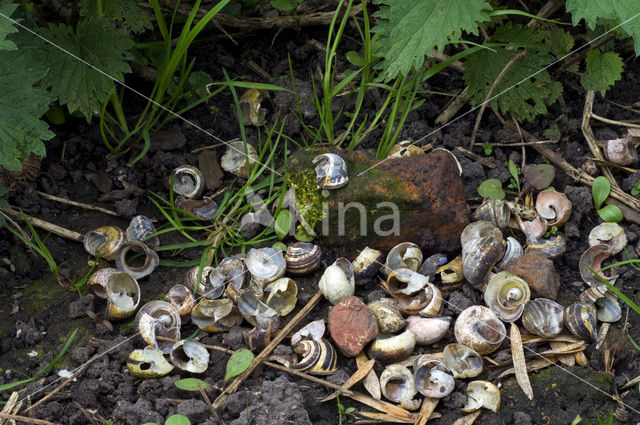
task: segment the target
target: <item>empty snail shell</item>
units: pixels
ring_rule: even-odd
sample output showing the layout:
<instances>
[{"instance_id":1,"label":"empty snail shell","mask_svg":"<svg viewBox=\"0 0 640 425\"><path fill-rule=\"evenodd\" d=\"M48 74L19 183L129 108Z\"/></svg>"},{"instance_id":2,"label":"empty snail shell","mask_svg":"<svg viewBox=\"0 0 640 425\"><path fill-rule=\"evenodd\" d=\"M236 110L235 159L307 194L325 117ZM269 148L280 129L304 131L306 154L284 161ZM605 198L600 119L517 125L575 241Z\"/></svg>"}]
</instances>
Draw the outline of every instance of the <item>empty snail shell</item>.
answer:
<instances>
[{"instance_id":1,"label":"empty snail shell","mask_svg":"<svg viewBox=\"0 0 640 425\"><path fill-rule=\"evenodd\" d=\"M104 226L88 232L84 236L83 241L85 249L89 254L111 261L116 257L116 254L120 248L126 241L126 236L123 230L116 226Z\"/></svg>"},{"instance_id":2,"label":"empty snail shell","mask_svg":"<svg viewBox=\"0 0 640 425\"><path fill-rule=\"evenodd\" d=\"M110 276L116 273L121 273L121 271L115 268L103 268L93 273L89 278L87 282L88 287L93 290L97 297L105 299L106 297L106 292L105 290L107 282Z\"/></svg>"},{"instance_id":3,"label":"empty snail shell","mask_svg":"<svg viewBox=\"0 0 640 425\"><path fill-rule=\"evenodd\" d=\"M218 210L218 205L212 198L205 196L201 199L190 199L180 195L176 197L175 204L176 207L192 214L196 217L203 220L213 220L215 217Z\"/></svg>"},{"instance_id":4,"label":"empty snail shell","mask_svg":"<svg viewBox=\"0 0 640 425\"><path fill-rule=\"evenodd\" d=\"M525 253L536 252L548 258L553 259L560 257L566 250L566 243L563 237L559 234L558 234L549 238L532 239L528 239Z\"/></svg>"},{"instance_id":5,"label":"empty snail shell","mask_svg":"<svg viewBox=\"0 0 640 425\"><path fill-rule=\"evenodd\" d=\"M221 297L225 290L225 277L213 267L209 266L204 266L200 272L200 267L201 266L195 266L187 272L187 282L192 291L199 297L204 297L210 299L215 299ZM200 279L198 282L198 275L200 273Z\"/></svg>"},{"instance_id":6,"label":"empty snail shell","mask_svg":"<svg viewBox=\"0 0 640 425\"><path fill-rule=\"evenodd\" d=\"M477 239L493 234L497 236L502 236L502 233L493 223L485 221L477 221L471 223L465 227L460 237L461 245L463 248L470 242Z\"/></svg>"},{"instance_id":7,"label":"empty snail shell","mask_svg":"<svg viewBox=\"0 0 640 425\"><path fill-rule=\"evenodd\" d=\"M164 376L168 374L173 370L173 366L165 359L163 352L153 347L150 346L143 349L137 349L131 352L127 360L127 368L132 375L141 378L154 378Z\"/></svg>"},{"instance_id":8,"label":"empty snail shell","mask_svg":"<svg viewBox=\"0 0 640 425\"><path fill-rule=\"evenodd\" d=\"M589 302L577 302L568 306L564 311L564 323L566 328L575 336L581 339L589 341L590 340L594 341L597 340L597 313L594 304Z\"/></svg>"},{"instance_id":9,"label":"empty snail shell","mask_svg":"<svg viewBox=\"0 0 640 425\"><path fill-rule=\"evenodd\" d=\"M447 316L439 317L431 317L409 316L407 319L407 325L406 329L412 332L415 336L416 344L421 345L429 345L437 342L445 336L451 324L452 318Z\"/></svg>"},{"instance_id":10,"label":"empty snail shell","mask_svg":"<svg viewBox=\"0 0 640 425\"><path fill-rule=\"evenodd\" d=\"M417 393L417 389L415 386L413 376L407 367L399 365L390 365L385 368L380 377L380 384L382 395L389 400L400 404L404 408L411 410L417 409L421 403L417 400L412 399Z\"/></svg>"},{"instance_id":11,"label":"empty snail shell","mask_svg":"<svg viewBox=\"0 0 640 425\"><path fill-rule=\"evenodd\" d=\"M134 314L140 302L140 288L135 278L126 273L114 273L108 279L105 290L107 301L107 306L105 315L107 320L128 318Z\"/></svg>"},{"instance_id":12,"label":"empty snail shell","mask_svg":"<svg viewBox=\"0 0 640 425\"><path fill-rule=\"evenodd\" d=\"M315 168L316 175L317 189L337 189L346 185L349 182L347 166L344 160L339 155L332 153L327 153L316 156L313 160L313 164L317 164Z\"/></svg>"},{"instance_id":13,"label":"empty snail shell","mask_svg":"<svg viewBox=\"0 0 640 425\"><path fill-rule=\"evenodd\" d=\"M493 276L490 280L484 292L484 299L487 306L502 320L508 322L512 322L518 319L521 315L525 304L530 300L530 290L528 284L522 279L509 272L503 271Z\"/></svg>"},{"instance_id":14,"label":"empty snail shell","mask_svg":"<svg viewBox=\"0 0 640 425\"><path fill-rule=\"evenodd\" d=\"M559 227L568 221L571 214L572 204L564 193L553 190L544 190L539 192L536 201L536 210L541 217L548 221L549 225Z\"/></svg>"},{"instance_id":15,"label":"empty snail shell","mask_svg":"<svg viewBox=\"0 0 640 425\"><path fill-rule=\"evenodd\" d=\"M419 393L426 397L433 398L442 398L448 396L453 390L455 386L455 381L453 376L449 373L447 366L437 360L435 360L429 355L419 355L414 362L414 384Z\"/></svg>"},{"instance_id":16,"label":"empty snail shell","mask_svg":"<svg viewBox=\"0 0 640 425\"><path fill-rule=\"evenodd\" d=\"M426 317L436 317L441 315L443 304L443 300L441 292L434 284L428 282L425 288L425 294L428 300L427 305L417 313L421 316Z\"/></svg>"},{"instance_id":17,"label":"empty snail shell","mask_svg":"<svg viewBox=\"0 0 640 425\"><path fill-rule=\"evenodd\" d=\"M143 305L137 314L134 322L134 326L145 342L149 345L159 349L164 353L168 353L171 349L172 343L157 338L160 337L175 339L180 339L180 331L181 321L179 313L172 305L164 301L154 300Z\"/></svg>"},{"instance_id":18,"label":"empty snail shell","mask_svg":"<svg viewBox=\"0 0 640 425\"><path fill-rule=\"evenodd\" d=\"M436 274L440 276L441 283L444 290L449 291L456 289L463 285L465 280L463 268L463 264L461 254L449 262L436 268Z\"/></svg>"},{"instance_id":19,"label":"empty snail shell","mask_svg":"<svg viewBox=\"0 0 640 425\"><path fill-rule=\"evenodd\" d=\"M524 250L521 244L513 237L509 236L506 241L506 247L504 255L501 259L496 265L497 269L502 269L508 264L516 258L523 256Z\"/></svg>"},{"instance_id":20,"label":"empty snail shell","mask_svg":"<svg viewBox=\"0 0 640 425\"><path fill-rule=\"evenodd\" d=\"M326 268L318 283L319 289L322 293L331 303L335 305L342 299L354 295L355 287L354 270L352 265L346 258L340 257L330 266Z\"/></svg>"},{"instance_id":21,"label":"empty snail shell","mask_svg":"<svg viewBox=\"0 0 640 425\"><path fill-rule=\"evenodd\" d=\"M473 412L483 407L495 412L499 409L501 400L499 388L491 382L478 380L480 381L471 381L466 388L467 399L466 403L462 410L466 412Z\"/></svg>"},{"instance_id":22,"label":"empty snail shell","mask_svg":"<svg viewBox=\"0 0 640 425\"><path fill-rule=\"evenodd\" d=\"M181 284L177 284L170 288L166 295L166 297L171 305L176 309L181 316L189 315L195 304L195 298L193 294L190 289L185 286Z\"/></svg>"},{"instance_id":23,"label":"empty snail shell","mask_svg":"<svg viewBox=\"0 0 640 425\"><path fill-rule=\"evenodd\" d=\"M382 265L383 256L382 252L368 247L365 247L359 254L353 262L352 264L354 269L356 284L360 285L365 283L373 277L379 270Z\"/></svg>"},{"instance_id":24,"label":"empty snail shell","mask_svg":"<svg viewBox=\"0 0 640 425\"><path fill-rule=\"evenodd\" d=\"M508 227L511 216L511 212L508 206L504 201L495 199L485 199L481 206L477 208L472 217L475 221L484 221L491 222L496 227L500 229L504 229Z\"/></svg>"},{"instance_id":25,"label":"empty snail shell","mask_svg":"<svg viewBox=\"0 0 640 425\"><path fill-rule=\"evenodd\" d=\"M261 329L269 329L274 330L278 329L279 323L278 313L272 308L261 301L251 292L245 292L240 297L238 301L238 309L247 322Z\"/></svg>"},{"instance_id":26,"label":"empty snail shell","mask_svg":"<svg viewBox=\"0 0 640 425\"><path fill-rule=\"evenodd\" d=\"M387 158L389 159L409 157L414 156L421 155L425 155L425 151L421 147L415 146L411 140L405 140L395 144L389 152Z\"/></svg>"},{"instance_id":27,"label":"empty snail shell","mask_svg":"<svg viewBox=\"0 0 640 425\"><path fill-rule=\"evenodd\" d=\"M245 263L250 273L252 279L263 284L274 281L284 275L286 268L286 262L281 250L268 247L263 248L252 248L248 254Z\"/></svg>"},{"instance_id":28,"label":"empty snail shell","mask_svg":"<svg viewBox=\"0 0 640 425\"><path fill-rule=\"evenodd\" d=\"M531 333L539 336L548 337L552 337L561 333L563 329L564 318L563 307L554 301L546 298L536 298L526 303L522 315L522 325Z\"/></svg>"},{"instance_id":29,"label":"empty snail shell","mask_svg":"<svg viewBox=\"0 0 640 425\"><path fill-rule=\"evenodd\" d=\"M248 125L259 126L263 124L266 111L261 106L262 101L268 97L268 93L264 90L256 89L251 88L243 93L238 102L240 109L243 125Z\"/></svg>"},{"instance_id":30,"label":"empty snail shell","mask_svg":"<svg viewBox=\"0 0 640 425\"><path fill-rule=\"evenodd\" d=\"M595 303L598 299L603 298L608 291L608 289L606 285L600 282L596 283L585 290L580 294L579 299L581 301Z\"/></svg>"},{"instance_id":31,"label":"empty snail shell","mask_svg":"<svg viewBox=\"0 0 640 425\"><path fill-rule=\"evenodd\" d=\"M302 275L311 273L317 269L320 264L322 257L322 251L319 246L311 243L303 242L297 242L288 246L284 256L286 263L286 272L292 275Z\"/></svg>"},{"instance_id":32,"label":"empty snail shell","mask_svg":"<svg viewBox=\"0 0 640 425\"><path fill-rule=\"evenodd\" d=\"M627 134L627 136L623 138L608 140L604 150L606 158L613 163L623 166L631 165L637 161L638 157L636 149L632 141L631 135Z\"/></svg>"},{"instance_id":33,"label":"empty snail shell","mask_svg":"<svg viewBox=\"0 0 640 425\"><path fill-rule=\"evenodd\" d=\"M595 303L597 311L597 319L601 321L610 323L619 321L622 317L622 313L620 305L614 294L609 291L607 291L604 296L598 299Z\"/></svg>"},{"instance_id":34,"label":"empty snail shell","mask_svg":"<svg viewBox=\"0 0 640 425\"><path fill-rule=\"evenodd\" d=\"M427 277L429 281L433 282L438 269L447 263L447 259L446 255L442 254L434 254L424 260L424 261L417 271L418 273L423 275ZM460 273L462 273L461 265L460 267Z\"/></svg>"},{"instance_id":35,"label":"empty snail shell","mask_svg":"<svg viewBox=\"0 0 640 425\"><path fill-rule=\"evenodd\" d=\"M247 329L243 330L243 338L246 344L252 352L260 351L267 345L270 343L272 330L270 329L263 329L256 327L254 327L248 330Z\"/></svg>"},{"instance_id":36,"label":"empty snail shell","mask_svg":"<svg viewBox=\"0 0 640 425\"><path fill-rule=\"evenodd\" d=\"M240 177L246 178L248 174L247 165L247 161L249 164L249 170L257 163L258 155L255 147L250 144L246 144L241 140L226 143L227 149L221 159L220 164L225 171L230 172Z\"/></svg>"},{"instance_id":37,"label":"empty snail shell","mask_svg":"<svg viewBox=\"0 0 640 425\"><path fill-rule=\"evenodd\" d=\"M415 347L416 341L415 335L410 330L406 330L398 335L394 335L390 336L386 335L379 335L373 342L370 347L370 355L377 360L387 363L397 362L406 358L412 353Z\"/></svg>"},{"instance_id":38,"label":"empty snail shell","mask_svg":"<svg viewBox=\"0 0 640 425\"><path fill-rule=\"evenodd\" d=\"M622 227L618 224L605 222L600 224L592 229L588 236L589 245L592 246L599 244L605 244L609 245L609 250L611 255L619 254L626 246L628 241L625 233Z\"/></svg>"},{"instance_id":39,"label":"empty snail shell","mask_svg":"<svg viewBox=\"0 0 640 425\"><path fill-rule=\"evenodd\" d=\"M155 251L151 250L148 246L141 242L137 241L126 241L118 251L115 258L116 266L121 270L129 274L135 278L139 279L149 275L154 271L159 262L159 258ZM138 265L129 258L130 253L142 254L144 257L144 261L142 265Z\"/></svg>"},{"instance_id":40,"label":"empty snail shell","mask_svg":"<svg viewBox=\"0 0 640 425\"><path fill-rule=\"evenodd\" d=\"M191 313L191 319L193 323L205 332L213 333L224 332L241 323L243 317L230 299L209 299L203 298L196 304Z\"/></svg>"},{"instance_id":41,"label":"empty snail shell","mask_svg":"<svg viewBox=\"0 0 640 425\"><path fill-rule=\"evenodd\" d=\"M175 343L170 350L170 360L175 366L182 370L193 373L202 373L206 371L209 363L209 351L199 342L191 340L182 340Z\"/></svg>"},{"instance_id":42,"label":"empty snail shell","mask_svg":"<svg viewBox=\"0 0 640 425\"><path fill-rule=\"evenodd\" d=\"M156 250L160 244L160 239L156 236L152 236L156 231L155 227L152 222L147 216L139 215L132 218L126 230L126 237L128 241L139 241L144 243L152 250Z\"/></svg>"},{"instance_id":43,"label":"empty snail shell","mask_svg":"<svg viewBox=\"0 0 640 425\"><path fill-rule=\"evenodd\" d=\"M173 180L173 192L178 195L191 199L200 197L203 191L205 186L203 174L197 167L189 165L183 165L174 169L171 177Z\"/></svg>"},{"instance_id":44,"label":"empty snail shell","mask_svg":"<svg viewBox=\"0 0 640 425\"><path fill-rule=\"evenodd\" d=\"M414 295L423 289L428 282L428 278L415 272L405 268L397 268L390 272L387 279L385 287L392 295L402 294L410 296Z\"/></svg>"},{"instance_id":45,"label":"empty snail shell","mask_svg":"<svg viewBox=\"0 0 640 425\"><path fill-rule=\"evenodd\" d=\"M279 316L285 316L291 312L295 307L297 300L297 296L298 290L295 281L289 278L281 278L268 285L265 291L269 293L266 300L265 304L275 310Z\"/></svg>"},{"instance_id":46,"label":"empty snail shell","mask_svg":"<svg viewBox=\"0 0 640 425\"><path fill-rule=\"evenodd\" d=\"M400 312L398 304L395 300L388 298L382 298L366 305L376 318L378 326L378 331L383 334L393 334L403 329L406 325L406 321Z\"/></svg>"},{"instance_id":47,"label":"empty snail shell","mask_svg":"<svg viewBox=\"0 0 640 425\"><path fill-rule=\"evenodd\" d=\"M596 244L585 250L580 259L579 267L580 275L584 282L591 286L596 286L601 285L601 282L591 270L593 270L600 277L612 283L615 282L618 275L616 274L609 276L605 275L600 269L602 268L602 262L611 256L610 246L606 244Z\"/></svg>"},{"instance_id":48,"label":"empty snail shell","mask_svg":"<svg viewBox=\"0 0 640 425\"><path fill-rule=\"evenodd\" d=\"M443 349L444 362L452 373L454 378L472 378L477 376L483 371L483 361L482 356L471 348L465 345L453 343L454 344L449 344Z\"/></svg>"},{"instance_id":49,"label":"empty snail shell","mask_svg":"<svg viewBox=\"0 0 640 425\"><path fill-rule=\"evenodd\" d=\"M506 330L504 325L495 313L487 307L476 305L468 308L461 312L456 321L454 328L455 337L457 342L473 349L483 355L489 354L496 351L506 336Z\"/></svg>"},{"instance_id":50,"label":"empty snail shell","mask_svg":"<svg viewBox=\"0 0 640 425\"><path fill-rule=\"evenodd\" d=\"M535 240L543 237L547 231L548 225L547 221L541 217L537 217L529 221L524 221L521 225L521 229L527 237L527 239L531 239Z\"/></svg>"},{"instance_id":51,"label":"empty snail shell","mask_svg":"<svg viewBox=\"0 0 640 425\"><path fill-rule=\"evenodd\" d=\"M324 334L326 329L325 322L323 319L320 319L309 323L306 325L297 332L291 337L291 345L294 346L299 342L304 339L318 340L322 338Z\"/></svg>"},{"instance_id":52,"label":"empty snail shell","mask_svg":"<svg viewBox=\"0 0 640 425\"><path fill-rule=\"evenodd\" d=\"M496 228L497 232L493 232L486 236L475 239L463 246L462 252L463 272L466 280L476 287L480 286L496 263L503 257L505 250L505 244L501 232Z\"/></svg>"},{"instance_id":53,"label":"empty snail shell","mask_svg":"<svg viewBox=\"0 0 640 425\"><path fill-rule=\"evenodd\" d=\"M408 269L415 272L419 269L422 263L423 257L421 249L416 244L409 242L405 242L397 245L392 248L387 256L383 273L388 275L393 271L401 268Z\"/></svg>"},{"instance_id":54,"label":"empty snail shell","mask_svg":"<svg viewBox=\"0 0 640 425\"><path fill-rule=\"evenodd\" d=\"M250 282L249 285L244 285L250 280L245 263L239 256L234 256L223 259L215 270L210 276L211 285L213 288L224 287L225 283L227 284L226 294L237 303L237 297L244 291L248 289L253 291L258 297L262 297L262 284L254 284ZM219 281L221 278L222 282Z\"/></svg>"},{"instance_id":55,"label":"empty snail shell","mask_svg":"<svg viewBox=\"0 0 640 425\"><path fill-rule=\"evenodd\" d=\"M337 354L335 349L324 337L316 340L300 340L294 347L294 351L303 357L299 362L291 364L292 369L315 375L328 375L337 371L336 365L337 361Z\"/></svg>"}]
</instances>

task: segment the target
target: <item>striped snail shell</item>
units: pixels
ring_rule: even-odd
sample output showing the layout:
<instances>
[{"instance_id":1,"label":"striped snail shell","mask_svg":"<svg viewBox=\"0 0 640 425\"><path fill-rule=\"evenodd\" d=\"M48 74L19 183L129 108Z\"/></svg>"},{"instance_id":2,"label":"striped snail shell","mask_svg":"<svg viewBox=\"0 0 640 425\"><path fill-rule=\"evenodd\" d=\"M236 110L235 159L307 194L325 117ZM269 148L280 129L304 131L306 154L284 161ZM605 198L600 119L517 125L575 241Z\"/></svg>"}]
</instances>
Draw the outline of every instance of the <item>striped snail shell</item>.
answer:
<instances>
[{"instance_id":1,"label":"striped snail shell","mask_svg":"<svg viewBox=\"0 0 640 425\"><path fill-rule=\"evenodd\" d=\"M134 327L140 334L143 340L149 345L159 349L165 353L169 353L173 342L158 339L158 337L163 337L173 339L179 339L181 322L180 316L177 310L168 302L158 300L154 300L143 305L137 314L134 323Z\"/></svg>"},{"instance_id":2,"label":"striped snail shell","mask_svg":"<svg viewBox=\"0 0 640 425\"><path fill-rule=\"evenodd\" d=\"M132 218L125 232L127 240L132 241L138 241L142 242L152 250L157 250L160 244L160 239L156 236L150 236L157 232L152 222L147 216L139 215Z\"/></svg>"},{"instance_id":3,"label":"striped snail shell","mask_svg":"<svg viewBox=\"0 0 640 425\"><path fill-rule=\"evenodd\" d=\"M287 273L293 275L301 275L308 274L316 270L320 264L322 256L322 251L319 246L311 243L303 242L297 242L288 246L285 254L286 268Z\"/></svg>"},{"instance_id":4,"label":"striped snail shell","mask_svg":"<svg viewBox=\"0 0 640 425\"><path fill-rule=\"evenodd\" d=\"M565 326L574 336L587 341L597 341L597 313L594 304L589 302L577 302L568 306L564 311L564 322Z\"/></svg>"},{"instance_id":5,"label":"striped snail shell","mask_svg":"<svg viewBox=\"0 0 640 425\"><path fill-rule=\"evenodd\" d=\"M292 369L315 375L329 375L337 371L336 365L337 361L337 354L335 348L326 339L322 338L315 340L302 340L295 345L294 350L297 354L301 355L302 359L298 362L291 365Z\"/></svg>"},{"instance_id":6,"label":"striped snail shell","mask_svg":"<svg viewBox=\"0 0 640 425\"><path fill-rule=\"evenodd\" d=\"M522 315L522 325L531 333L539 336L548 337L552 337L561 333L563 328L564 318L563 307L554 301L546 298L536 298L526 303Z\"/></svg>"},{"instance_id":7,"label":"striped snail shell","mask_svg":"<svg viewBox=\"0 0 640 425\"><path fill-rule=\"evenodd\" d=\"M202 173L197 167L189 165L182 165L173 170L171 178L173 178L173 190L175 194L183 196L190 199L197 198L201 195L204 190L205 185L204 181L204 177Z\"/></svg>"}]
</instances>

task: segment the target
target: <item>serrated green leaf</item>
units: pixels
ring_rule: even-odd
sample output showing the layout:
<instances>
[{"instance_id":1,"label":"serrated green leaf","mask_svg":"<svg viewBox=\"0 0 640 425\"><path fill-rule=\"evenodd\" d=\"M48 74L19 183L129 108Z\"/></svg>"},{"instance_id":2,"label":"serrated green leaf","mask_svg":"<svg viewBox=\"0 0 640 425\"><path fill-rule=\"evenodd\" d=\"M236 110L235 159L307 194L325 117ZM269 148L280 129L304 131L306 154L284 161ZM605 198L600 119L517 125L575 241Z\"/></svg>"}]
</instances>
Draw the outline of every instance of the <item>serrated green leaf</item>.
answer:
<instances>
[{"instance_id":1,"label":"serrated green leaf","mask_svg":"<svg viewBox=\"0 0 640 425\"><path fill-rule=\"evenodd\" d=\"M210 387L210 385L204 381L196 378L184 378L186 379L181 379L175 382L175 386L180 389L187 391L199 391L199 387L203 389Z\"/></svg>"},{"instance_id":2,"label":"serrated green leaf","mask_svg":"<svg viewBox=\"0 0 640 425\"><path fill-rule=\"evenodd\" d=\"M598 211L602 205L609 195L611 186L610 182L607 178L603 176L598 176L594 181L592 185L592 195L594 202L595 207Z\"/></svg>"},{"instance_id":3,"label":"serrated green leaf","mask_svg":"<svg viewBox=\"0 0 640 425\"><path fill-rule=\"evenodd\" d=\"M71 114L78 110L88 120L99 113L101 106L114 89L114 82L108 77L78 60L79 58L119 81L123 81L125 73L132 72L126 60L130 57L129 49L135 44L128 37L126 31L117 28L108 19L90 18L80 22L76 30L63 24L55 25L41 29L41 36L70 52L72 56L49 44L44 49L46 57L40 60L50 65L50 71L42 81L42 85L58 97L60 103L67 106Z\"/></svg>"},{"instance_id":4,"label":"serrated green leaf","mask_svg":"<svg viewBox=\"0 0 640 425\"><path fill-rule=\"evenodd\" d=\"M491 199L504 199L505 194L502 188L502 183L497 179L489 179L482 182L477 189L478 193L483 197Z\"/></svg>"},{"instance_id":5,"label":"serrated green leaf","mask_svg":"<svg viewBox=\"0 0 640 425\"><path fill-rule=\"evenodd\" d=\"M430 57L434 48L440 51L452 40L460 39L461 33L478 34L478 23L490 20L488 13L492 10L491 4L483 0L373 0L381 7L374 15L379 21L372 31L374 35L374 50L377 57L385 58L377 67L382 70L381 79L387 81L394 79L400 74L406 76L411 70L421 68L426 57Z\"/></svg>"},{"instance_id":6,"label":"serrated green leaf","mask_svg":"<svg viewBox=\"0 0 640 425\"><path fill-rule=\"evenodd\" d=\"M613 52L608 52L601 54L599 49L588 51L585 59L586 65L586 71L581 77L581 82L584 88L588 90L600 91L603 97L608 88L609 88L618 80L620 80L623 67L623 61L617 53Z\"/></svg>"},{"instance_id":7,"label":"serrated green leaf","mask_svg":"<svg viewBox=\"0 0 640 425\"><path fill-rule=\"evenodd\" d=\"M293 219L291 214L288 210L284 209L279 212L275 222L275 231L278 239L282 239L287 236L291 228L292 223Z\"/></svg>"},{"instance_id":8,"label":"serrated green leaf","mask_svg":"<svg viewBox=\"0 0 640 425\"><path fill-rule=\"evenodd\" d=\"M556 26L551 26L547 34L547 43L550 47L551 53L557 58L565 56L571 50L573 46L575 41L572 35L568 32Z\"/></svg>"},{"instance_id":9,"label":"serrated green leaf","mask_svg":"<svg viewBox=\"0 0 640 425\"><path fill-rule=\"evenodd\" d=\"M619 207L615 205L607 205L602 208L597 210L598 215L606 222L619 222L623 219L623 215Z\"/></svg>"},{"instance_id":10,"label":"serrated green leaf","mask_svg":"<svg viewBox=\"0 0 640 425\"><path fill-rule=\"evenodd\" d=\"M239 375L245 371L251 364L253 360L254 356L252 352L246 349L241 349L232 354L227 363L226 368L225 377L225 381Z\"/></svg>"},{"instance_id":11,"label":"serrated green leaf","mask_svg":"<svg viewBox=\"0 0 640 425\"><path fill-rule=\"evenodd\" d=\"M139 6L137 0L115 0L101 1L103 10L103 16L108 18L134 33L138 33L142 32L146 29L152 29L153 27L149 13L144 9ZM81 11L87 16L100 18L97 4L99 0L81 0L80 6Z\"/></svg>"},{"instance_id":12,"label":"serrated green leaf","mask_svg":"<svg viewBox=\"0 0 640 425\"><path fill-rule=\"evenodd\" d=\"M165 425L191 425L190 421L186 416L178 414L174 414L167 418L165 422Z\"/></svg>"},{"instance_id":13,"label":"serrated green leaf","mask_svg":"<svg viewBox=\"0 0 640 425\"><path fill-rule=\"evenodd\" d=\"M17 7L17 4L7 3L0 1L0 50L16 50L16 46L14 42L6 39L7 35L14 33L18 31L15 27L13 21L4 17L11 17L11 16Z\"/></svg>"},{"instance_id":14,"label":"serrated green leaf","mask_svg":"<svg viewBox=\"0 0 640 425\"><path fill-rule=\"evenodd\" d=\"M271 4L274 8L279 10L288 12L293 10L304 0L271 0Z\"/></svg>"}]
</instances>

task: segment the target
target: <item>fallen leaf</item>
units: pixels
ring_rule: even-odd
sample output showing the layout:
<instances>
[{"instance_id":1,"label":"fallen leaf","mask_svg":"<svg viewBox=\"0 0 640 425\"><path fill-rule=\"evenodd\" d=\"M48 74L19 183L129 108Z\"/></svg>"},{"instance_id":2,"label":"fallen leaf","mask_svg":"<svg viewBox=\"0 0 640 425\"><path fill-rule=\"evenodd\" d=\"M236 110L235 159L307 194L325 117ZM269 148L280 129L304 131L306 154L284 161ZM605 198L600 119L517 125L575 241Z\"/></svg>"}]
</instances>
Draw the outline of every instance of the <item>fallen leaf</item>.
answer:
<instances>
[{"instance_id":1,"label":"fallen leaf","mask_svg":"<svg viewBox=\"0 0 640 425\"><path fill-rule=\"evenodd\" d=\"M530 381L527 372L527 368L519 327L513 322L510 329L510 336L513 360L516 378L519 385L530 400L533 400L534 396Z\"/></svg>"}]
</instances>

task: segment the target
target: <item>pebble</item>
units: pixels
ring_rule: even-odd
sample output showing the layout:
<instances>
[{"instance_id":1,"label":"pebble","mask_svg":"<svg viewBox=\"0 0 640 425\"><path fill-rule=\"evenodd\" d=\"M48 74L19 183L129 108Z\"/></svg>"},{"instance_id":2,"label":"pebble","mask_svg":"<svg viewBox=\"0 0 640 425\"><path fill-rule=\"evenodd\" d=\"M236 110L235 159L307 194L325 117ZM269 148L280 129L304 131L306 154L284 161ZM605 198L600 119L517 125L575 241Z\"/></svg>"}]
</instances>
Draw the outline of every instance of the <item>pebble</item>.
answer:
<instances>
[{"instance_id":1,"label":"pebble","mask_svg":"<svg viewBox=\"0 0 640 425\"><path fill-rule=\"evenodd\" d=\"M531 252L513 260L504 269L510 272L525 280L528 284L531 290L531 294L532 298L539 297L549 298L555 301L560 283L554 267L553 261L535 252Z\"/></svg>"},{"instance_id":2,"label":"pebble","mask_svg":"<svg viewBox=\"0 0 640 425\"><path fill-rule=\"evenodd\" d=\"M358 298L354 296L350 296L343 299L331 309L328 319L328 326L331 336L340 352L346 357L355 357L362 351L366 344L377 336L378 332L377 320L365 304Z\"/></svg>"}]
</instances>

